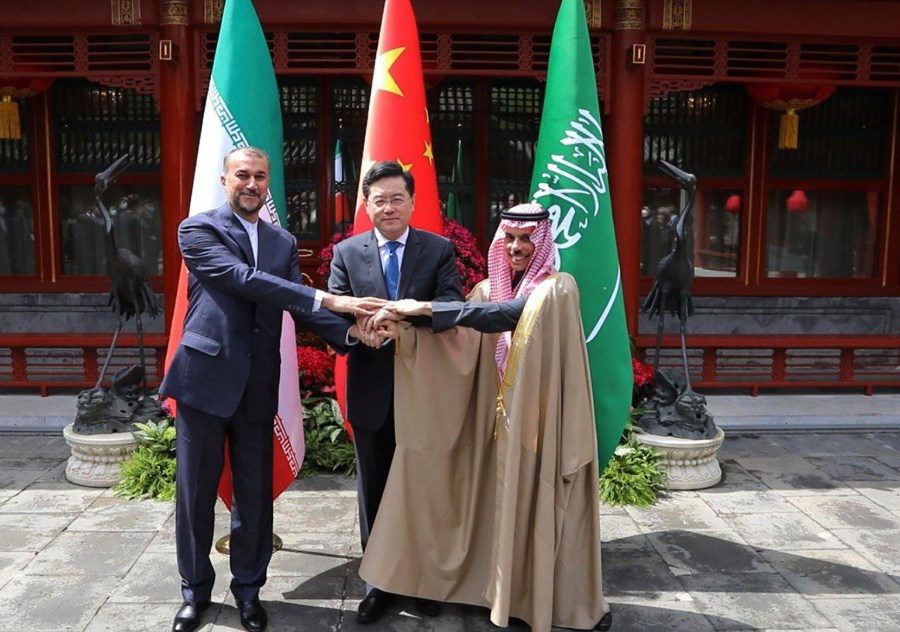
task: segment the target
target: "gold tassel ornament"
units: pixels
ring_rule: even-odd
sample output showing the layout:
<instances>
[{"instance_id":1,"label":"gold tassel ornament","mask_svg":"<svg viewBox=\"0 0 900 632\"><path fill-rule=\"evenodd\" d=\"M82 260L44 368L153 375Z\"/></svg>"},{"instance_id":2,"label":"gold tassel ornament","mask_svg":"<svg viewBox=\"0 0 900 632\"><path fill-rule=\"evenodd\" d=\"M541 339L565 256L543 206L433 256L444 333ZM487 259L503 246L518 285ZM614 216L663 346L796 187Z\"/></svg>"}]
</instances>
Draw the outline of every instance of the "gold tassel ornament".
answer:
<instances>
[{"instance_id":1,"label":"gold tassel ornament","mask_svg":"<svg viewBox=\"0 0 900 632\"><path fill-rule=\"evenodd\" d=\"M779 149L798 149L799 117L795 109L788 109L785 113L780 116L779 127L779 136L778 145Z\"/></svg>"},{"instance_id":2,"label":"gold tassel ornament","mask_svg":"<svg viewBox=\"0 0 900 632\"><path fill-rule=\"evenodd\" d=\"M17 140L21 139L21 130L18 104L14 101L10 95L3 95L0 99L0 139Z\"/></svg>"}]
</instances>

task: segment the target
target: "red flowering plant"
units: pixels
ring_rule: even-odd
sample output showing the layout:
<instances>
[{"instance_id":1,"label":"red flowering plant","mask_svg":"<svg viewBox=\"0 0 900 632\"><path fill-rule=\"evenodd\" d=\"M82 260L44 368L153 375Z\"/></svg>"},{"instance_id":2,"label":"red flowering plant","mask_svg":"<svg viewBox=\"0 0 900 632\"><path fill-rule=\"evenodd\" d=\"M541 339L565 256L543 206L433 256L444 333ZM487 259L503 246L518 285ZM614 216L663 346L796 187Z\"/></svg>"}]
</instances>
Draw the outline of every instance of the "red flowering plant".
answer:
<instances>
[{"instance_id":1,"label":"red flowering plant","mask_svg":"<svg viewBox=\"0 0 900 632\"><path fill-rule=\"evenodd\" d=\"M470 231L460 224L445 217L443 221L444 236L450 240L454 247L457 267L460 275L464 295L468 294L474 286L486 277L486 260L479 250L477 241Z\"/></svg>"},{"instance_id":2,"label":"red flowering plant","mask_svg":"<svg viewBox=\"0 0 900 632\"><path fill-rule=\"evenodd\" d=\"M459 272L464 294L468 293L476 284L486 277L486 262L484 256L479 252L477 241L470 231L460 224L447 218L443 218L443 224L444 236L450 240L454 247L457 267ZM326 284L330 273L330 266L333 256L333 250L336 244L353 235L352 228L345 232L334 234L330 242L320 253L321 264L317 272Z\"/></svg>"},{"instance_id":3,"label":"red flowering plant","mask_svg":"<svg viewBox=\"0 0 900 632\"><path fill-rule=\"evenodd\" d=\"M297 358L300 377L302 399L307 400L315 398L332 397L335 390L334 381L334 352L319 338L309 333L300 333L298 337Z\"/></svg>"},{"instance_id":4,"label":"red flowering plant","mask_svg":"<svg viewBox=\"0 0 900 632\"><path fill-rule=\"evenodd\" d=\"M634 382L632 398L632 406L635 407L641 406L645 399L647 399L652 393L654 385L654 370L653 366L649 364L632 357L632 366L634 378Z\"/></svg>"}]
</instances>

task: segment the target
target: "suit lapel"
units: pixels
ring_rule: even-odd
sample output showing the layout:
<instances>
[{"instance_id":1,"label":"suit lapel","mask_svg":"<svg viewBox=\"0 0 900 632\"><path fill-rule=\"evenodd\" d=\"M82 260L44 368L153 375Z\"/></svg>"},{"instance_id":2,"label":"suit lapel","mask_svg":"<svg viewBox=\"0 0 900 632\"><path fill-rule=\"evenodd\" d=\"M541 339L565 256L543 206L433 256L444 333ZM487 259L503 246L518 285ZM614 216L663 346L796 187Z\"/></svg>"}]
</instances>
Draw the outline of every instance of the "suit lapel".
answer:
<instances>
[{"instance_id":1,"label":"suit lapel","mask_svg":"<svg viewBox=\"0 0 900 632\"><path fill-rule=\"evenodd\" d=\"M230 208L226 204L225 208L227 213L225 220L226 231L239 246L244 254L246 262L252 266L255 266L253 254L249 236L246 231Z\"/></svg>"},{"instance_id":2,"label":"suit lapel","mask_svg":"<svg viewBox=\"0 0 900 632\"><path fill-rule=\"evenodd\" d=\"M376 289L375 296L381 298L389 298L383 270L381 263L377 243L373 229L368 232L367 236L362 245L362 252L363 258L367 266L370 278L373 284Z\"/></svg>"},{"instance_id":3,"label":"suit lapel","mask_svg":"<svg viewBox=\"0 0 900 632\"><path fill-rule=\"evenodd\" d=\"M397 296L400 299L405 298L407 292L421 251L421 240L417 230L410 228L409 234L404 249Z\"/></svg>"}]
</instances>

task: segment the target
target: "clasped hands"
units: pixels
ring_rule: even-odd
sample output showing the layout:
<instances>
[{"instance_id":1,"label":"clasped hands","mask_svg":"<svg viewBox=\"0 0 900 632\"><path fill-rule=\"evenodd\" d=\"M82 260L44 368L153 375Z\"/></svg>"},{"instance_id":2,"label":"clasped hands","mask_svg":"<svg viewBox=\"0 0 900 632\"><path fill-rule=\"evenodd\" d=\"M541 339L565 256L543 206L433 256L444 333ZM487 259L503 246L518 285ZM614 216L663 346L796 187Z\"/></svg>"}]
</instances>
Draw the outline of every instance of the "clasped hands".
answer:
<instances>
[{"instance_id":1,"label":"clasped hands","mask_svg":"<svg viewBox=\"0 0 900 632\"><path fill-rule=\"evenodd\" d=\"M385 302L375 313L357 316L357 326L363 337L359 339L369 346L380 347L389 340L399 337L399 322L408 316L431 315L431 303L418 301L411 299Z\"/></svg>"},{"instance_id":2,"label":"clasped hands","mask_svg":"<svg viewBox=\"0 0 900 632\"><path fill-rule=\"evenodd\" d=\"M368 346L374 348L379 348L389 340L399 337L399 322L408 316L431 315L431 303L407 299L392 301L374 297L366 297L360 298L349 296L326 294L322 303L325 308L335 312L347 313L356 317L356 322L351 328L349 334Z\"/></svg>"}]
</instances>

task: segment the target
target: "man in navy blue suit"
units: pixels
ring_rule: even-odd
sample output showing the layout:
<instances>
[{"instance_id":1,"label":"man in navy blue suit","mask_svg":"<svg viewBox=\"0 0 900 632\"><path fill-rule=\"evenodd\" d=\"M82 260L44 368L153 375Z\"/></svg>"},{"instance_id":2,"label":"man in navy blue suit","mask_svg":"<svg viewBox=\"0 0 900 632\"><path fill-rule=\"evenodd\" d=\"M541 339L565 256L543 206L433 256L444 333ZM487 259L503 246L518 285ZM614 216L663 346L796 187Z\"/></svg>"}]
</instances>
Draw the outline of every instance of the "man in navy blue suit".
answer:
<instances>
[{"instance_id":1,"label":"man in navy blue suit","mask_svg":"<svg viewBox=\"0 0 900 632\"><path fill-rule=\"evenodd\" d=\"M268 194L269 160L264 151L250 147L232 151L225 159L221 180L228 202L218 208L189 217L178 228L179 245L188 271L188 307L181 341L159 391L177 401L176 548L184 602L173 621L173 632L189 632L199 626L202 611L209 607L215 574L209 558L213 535L216 492L223 466L226 437L232 473L233 491L230 549L233 592L244 628L259 632L267 626L267 616L258 598L272 550L272 517L273 420L277 411L280 370L280 341L283 310L290 310L297 324L318 334L341 353L361 335L356 326L327 310L361 315L369 313L384 301L331 295L304 285L299 269L296 239L288 232L259 219L259 212Z\"/></svg>"}]
</instances>

